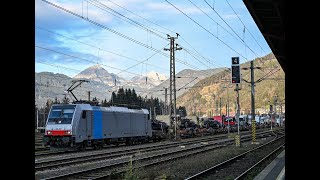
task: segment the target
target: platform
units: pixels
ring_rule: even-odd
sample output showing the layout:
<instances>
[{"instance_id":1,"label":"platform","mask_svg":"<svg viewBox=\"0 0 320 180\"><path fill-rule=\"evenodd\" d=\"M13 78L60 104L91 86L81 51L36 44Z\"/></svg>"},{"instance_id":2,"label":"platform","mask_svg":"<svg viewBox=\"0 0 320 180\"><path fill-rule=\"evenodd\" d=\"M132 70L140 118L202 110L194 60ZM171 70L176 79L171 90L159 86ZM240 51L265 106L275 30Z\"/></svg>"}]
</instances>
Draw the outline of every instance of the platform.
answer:
<instances>
[{"instance_id":1,"label":"platform","mask_svg":"<svg viewBox=\"0 0 320 180\"><path fill-rule=\"evenodd\" d=\"M272 162L255 177L254 180L284 180L285 178L285 150L283 150Z\"/></svg>"}]
</instances>

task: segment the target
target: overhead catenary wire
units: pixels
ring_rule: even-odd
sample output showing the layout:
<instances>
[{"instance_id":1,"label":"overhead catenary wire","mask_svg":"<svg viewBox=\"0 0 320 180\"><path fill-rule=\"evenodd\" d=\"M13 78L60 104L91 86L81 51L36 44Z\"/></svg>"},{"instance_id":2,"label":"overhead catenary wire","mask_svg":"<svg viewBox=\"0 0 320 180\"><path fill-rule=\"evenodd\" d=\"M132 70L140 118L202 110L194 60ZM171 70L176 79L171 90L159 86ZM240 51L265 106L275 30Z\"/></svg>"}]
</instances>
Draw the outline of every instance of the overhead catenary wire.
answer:
<instances>
[{"instance_id":1,"label":"overhead catenary wire","mask_svg":"<svg viewBox=\"0 0 320 180\"><path fill-rule=\"evenodd\" d=\"M121 57L131 60L138 62L142 62L141 61L127 56L112 52L101 48L87 43L82 42L73 38L69 37L66 36L49 30L41 27L35 26L37 29L40 29L47 32L58 35L67 39L72 40L85 45L89 46L93 48L95 48L108 53ZM168 71L170 70L157 66L156 66L152 64L144 63L144 60L142 63L146 64L150 66L154 67Z\"/></svg>"},{"instance_id":2,"label":"overhead catenary wire","mask_svg":"<svg viewBox=\"0 0 320 180\"><path fill-rule=\"evenodd\" d=\"M107 0L110 2L123 9L130 13L135 15L136 16L140 17L140 18L145 20L157 26L162 28L163 29L164 29L173 33L177 33L173 31L160 25L149 20L131 11L126 8L125 8L122 6L110 0ZM155 31L157 31L164 34L169 34L158 30Z\"/></svg>"},{"instance_id":3,"label":"overhead catenary wire","mask_svg":"<svg viewBox=\"0 0 320 180\"><path fill-rule=\"evenodd\" d=\"M103 94L107 92L108 91L104 92L94 91L91 89L86 88L82 87L80 88L82 89L78 89L75 91L79 91L86 92L89 90L96 93L101 94ZM37 63L39 63L51 66L58 68L59 67L63 67L61 66L57 65L48 63L44 61L42 61L38 59L36 62ZM39 73L36 75L40 77L43 76L53 80L58 80L56 79L58 78L54 77L44 74L39 74ZM38 86L50 87L65 88L60 86L48 85L48 84L46 85L38 84ZM70 68L66 68L68 69L69 69L70 72ZM71 79L73 79L72 77ZM65 68L67 67L64 67Z\"/></svg>"},{"instance_id":4,"label":"overhead catenary wire","mask_svg":"<svg viewBox=\"0 0 320 180\"><path fill-rule=\"evenodd\" d=\"M209 7L211 7L212 10L218 15L221 20L223 20L224 23L225 21L225 25L226 23L228 27L242 40L245 46L249 49L250 49L250 51L254 54L255 54L256 57L258 57L258 55L245 43L244 39L241 39L241 38L234 30L221 16L206 0L204 0ZM245 59L247 59L246 57Z\"/></svg>"},{"instance_id":5,"label":"overhead catenary wire","mask_svg":"<svg viewBox=\"0 0 320 180\"><path fill-rule=\"evenodd\" d=\"M43 63L56 67L58 67L71 70L75 71L80 72L80 70L76 70L71 68L67 68L62 66L51 64L44 61L43 62ZM120 72L115 75L117 75L127 70L128 69L133 68L131 67L130 67L122 71L120 71ZM158 53L154 53L154 54L150 56L150 57L143 61L145 61L149 59L156 54ZM139 64L141 63L139 63L135 65L133 66L135 66ZM140 75L138 76L142 76L144 75ZM166 46L169 45L168 43ZM45 49L48 50L50 49ZM66 55L65 53L64 55ZM101 77L103 77L102 75ZM107 77L106 75L105 77ZM147 69L146 70L147 72Z\"/></svg>"},{"instance_id":6,"label":"overhead catenary wire","mask_svg":"<svg viewBox=\"0 0 320 180\"><path fill-rule=\"evenodd\" d=\"M198 55L199 56L208 62L209 62L213 63L217 65L217 67L222 67L224 66L220 64L215 62L215 61L210 60L210 59L203 56L189 43L180 35L180 38L190 46ZM187 49L184 47L180 45L182 44L179 44L183 49Z\"/></svg>"},{"instance_id":7,"label":"overhead catenary wire","mask_svg":"<svg viewBox=\"0 0 320 180\"><path fill-rule=\"evenodd\" d=\"M125 72L136 75L140 76L144 76L142 75L131 72L127 71L127 70L140 64L145 61L149 60L151 58L158 53L156 52L146 59L130 67L125 69L126 70L122 70L115 75L119 75L121 73ZM96 62L89 60L77 57L77 56L70 55L63 53L53 50L47 48L39 47L41 46L36 46L36 47L50 51L61 54L75 58L83 60L94 63ZM105 65L105 64L100 63L96 63L96 64L101 65L112 68L117 70L121 70L120 69ZM169 45L168 43L165 47L168 45ZM78 71L80 70L76 70L74 71ZM57 67L59 67L58 64ZM66 69L66 67L63 68ZM105 76L100 76L103 77ZM71 69L70 67L69 69ZM107 77L106 75L105 77ZM117 79L117 76L116 77Z\"/></svg>"},{"instance_id":8,"label":"overhead catenary wire","mask_svg":"<svg viewBox=\"0 0 320 180\"><path fill-rule=\"evenodd\" d=\"M62 66L50 64L46 62L45 62L46 64L57 67L62 67L62 68L71 70L80 72L80 70L70 69L72 68L67 68ZM127 72L133 74L144 77L143 75L138 74L126 71L127 70L124 70L120 71L120 72L116 74L116 78L117 76L117 75L123 72ZM60 52L52 50L45 48L44 48L37 46L40 48L52 51L57 53L61 53ZM80 57L70 55L63 53L62 53L63 55L70 56L76 58L80 59L78 58ZM94 64L94 61L87 60L82 58L79 58L86 61L93 62ZM149 59L157 53L154 53L154 54L145 60L145 61ZM113 68L113 67L102 64L100 64L111 68ZM103 77L108 77L106 76L100 76ZM130 67L126 69L132 68ZM119 70L118 68L115 69Z\"/></svg>"},{"instance_id":9,"label":"overhead catenary wire","mask_svg":"<svg viewBox=\"0 0 320 180\"><path fill-rule=\"evenodd\" d=\"M53 3L46 0L42 0L42 1L47 3L59 9L69 13L82 19L91 23L95 25L111 32L117 35L133 42L137 44L147 48L154 51L158 52L158 50L154 48L147 45L146 44L134 39L123 34L119 32L105 26L90 19L82 17L82 16L76 13L62 7L58 5ZM176 57L176 61L180 63L195 69L200 69L188 63L184 62L177 58ZM163 52L159 52L159 54L161 54L167 57L169 57L170 56ZM204 72L205 74L210 75L208 74ZM203 72L202 70L201 72Z\"/></svg>"},{"instance_id":10,"label":"overhead catenary wire","mask_svg":"<svg viewBox=\"0 0 320 180\"><path fill-rule=\"evenodd\" d=\"M195 78L191 80L191 81L187 83L183 86L178 89L177 91L179 91L185 87L198 78L199 77L195 77Z\"/></svg>"},{"instance_id":11,"label":"overhead catenary wire","mask_svg":"<svg viewBox=\"0 0 320 180\"><path fill-rule=\"evenodd\" d=\"M36 59L36 63L39 63L51 66L58 68L63 68L67 70L68 71L78 71L78 72L81 70L71 69L73 68L68 68L63 66L50 63L47 62L42 60ZM111 86L107 91L103 92L95 91L93 89L89 89L87 88L81 87L81 89L77 89L76 91L87 92L87 91L91 91L98 94L104 95L104 93L110 92L109 90L113 88ZM58 78L54 77L44 74L39 74L38 72L37 76L42 77L40 76L44 76L48 78L54 80L58 80L56 79ZM44 85L38 84L38 86L51 87L64 88L60 86L48 85ZM105 94L106 97L109 94ZM141 91L137 91L135 92L139 92ZM73 79L72 77L71 80ZM106 86L108 86L107 84ZM97 99L99 99L98 97Z\"/></svg>"},{"instance_id":12,"label":"overhead catenary wire","mask_svg":"<svg viewBox=\"0 0 320 180\"><path fill-rule=\"evenodd\" d=\"M58 68L62 68L68 71L79 72L81 72L81 70L79 70L63 66L51 63L48 62L43 60L38 59L34 59L37 60L34 62L39 63L47 65ZM110 77L108 76L99 76L102 77ZM50 76L49 76L47 77L52 77Z\"/></svg>"},{"instance_id":13,"label":"overhead catenary wire","mask_svg":"<svg viewBox=\"0 0 320 180\"><path fill-rule=\"evenodd\" d=\"M130 18L128 18L120 13L119 13L111 8L110 8L102 3L98 3L100 4L112 11L128 19L138 25L144 28L145 28L144 25L141 24L135 21ZM154 32L149 29L151 29L150 26L148 30L148 28L144 29L148 31L146 32L150 32L154 34L155 34ZM206 66L206 65L199 60L200 59L194 58L196 59L202 64ZM168 39L161 36L161 38L163 38L167 40ZM191 53L189 52L188 52L189 54ZM208 67L209 69L211 68L209 67ZM192 56L194 57L193 54ZM95 1L97 0L93 0ZM148 37L148 34L147 35ZM160 35L159 36L160 38ZM151 39L150 40L151 42ZM152 45L151 46L152 48Z\"/></svg>"},{"instance_id":14,"label":"overhead catenary wire","mask_svg":"<svg viewBox=\"0 0 320 180\"><path fill-rule=\"evenodd\" d=\"M35 46L35 47L49 51L53 52L67 56L81 60L89 62L100 65L114 69L118 70L119 71L123 71L127 73L132 74L139 76L141 76L141 75L136 73L121 69L106 65L107 64L97 63L94 61L86 59L76 56L68 54L54 50L43 47L36 45Z\"/></svg>"},{"instance_id":15,"label":"overhead catenary wire","mask_svg":"<svg viewBox=\"0 0 320 180\"><path fill-rule=\"evenodd\" d=\"M209 66L205 64L197 58L194 56L196 55L194 55L187 49L182 48L182 50L183 50L189 54L195 59L203 65L210 69L210 67Z\"/></svg>"},{"instance_id":16,"label":"overhead catenary wire","mask_svg":"<svg viewBox=\"0 0 320 180\"><path fill-rule=\"evenodd\" d=\"M129 18L122 14L116 11L104 4L98 1L94 0L88 0L86 1L93 5L101 9L102 10L104 10L109 13L133 25L153 34L167 41L168 41L168 39L151 30L152 29L156 31L156 30L150 27L146 27L138 22ZM105 10L107 9L113 12L112 13L108 11ZM118 15L112 14L114 13L116 13ZM123 19L124 17L126 19ZM120 15L121 17L119 17ZM122 16L123 18L121 18Z\"/></svg>"},{"instance_id":17,"label":"overhead catenary wire","mask_svg":"<svg viewBox=\"0 0 320 180\"><path fill-rule=\"evenodd\" d=\"M153 24L158 25L156 24L154 23L149 20L146 19L141 16L140 16L136 14L131 11L130 11L125 8L124 8L121 6L117 4L112 2L113 1L108 1L111 2L119 7L120 7L137 16L145 20L147 20L147 21L152 23ZM139 25L139 26L144 27L143 25L135 21L130 18L125 17L128 19L134 22ZM110 8L105 5L103 6L105 6L109 9L118 14L121 14L119 15L126 17L120 13L117 12L111 8ZM151 28L146 30L148 31L146 32L150 31L151 32L153 31L149 30L152 28L148 27ZM162 28L164 28L163 26L157 25ZM174 32L166 28L165 29L170 31L172 32ZM165 34L166 33L162 32L161 33ZM158 30L154 29L152 30L156 30L156 31ZM190 45L189 42L188 44ZM100 4L102 4L101 2ZM159 32L161 31L158 31Z\"/></svg>"},{"instance_id":18,"label":"overhead catenary wire","mask_svg":"<svg viewBox=\"0 0 320 180\"><path fill-rule=\"evenodd\" d=\"M200 24L185 13L181 10L175 6L167 0L164 0L172 6L177 10L183 14L199 26L206 31L211 35L217 39L233 51L245 59L248 59L241 54L235 50L230 46L223 41L218 37L216 36L211 32Z\"/></svg>"},{"instance_id":19,"label":"overhead catenary wire","mask_svg":"<svg viewBox=\"0 0 320 180\"><path fill-rule=\"evenodd\" d=\"M136 64L125 69L126 70L130 69L142 63L147 64L145 65L149 65L150 64L146 63L143 62L147 61L151 58L157 54L159 53L157 52L154 53L150 56L144 60L139 62L139 63ZM164 48L169 45L169 43L165 46L164 47ZM121 73L120 71L118 74L117 72L117 75ZM163 49L162 47L161 49Z\"/></svg>"},{"instance_id":20,"label":"overhead catenary wire","mask_svg":"<svg viewBox=\"0 0 320 180\"><path fill-rule=\"evenodd\" d=\"M112 2L114 1L108 0L108 1L125 10L146 21L163 29L171 32L172 33L177 33L165 27L151 21L131 11L126 8L123 8L125 7L119 5L119 4ZM208 58L203 57L190 43L185 40L181 34L179 34L181 39L189 45L198 55L208 62ZM209 61L215 63L218 67L220 67L218 66L223 67L222 65L216 63L216 62L213 61ZM165 34L165 32L162 32L157 30L157 31ZM185 48L186 47L182 47L180 43L180 45L184 50Z\"/></svg>"},{"instance_id":21,"label":"overhead catenary wire","mask_svg":"<svg viewBox=\"0 0 320 180\"><path fill-rule=\"evenodd\" d=\"M198 6L195 4L190 0L187 0L192 4L204 14L215 23L229 34L236 39L239 40L235 35L230 32L224 27L219 24L221 23L219 23L211 17Z\"/></svg>"},{"instance_id":22,"label":"overhead catenary wire","mask_svg":"<svg viewBox=\"0 0 320 180\"><path fill-rule=\"evenodd\" d=\"M35 47L49 51L53 52L67 56L77 59L89 62L96 64L98 64L94 61L86 59L76 56L68 54L54 50L43 47L36 45L35 46ZM121 71L124 71L128 73L140 76L140 74L135 73L128 71L127 71L114 67L104 64L100 63L97 65L100 65L114 69Z\"/></svg>"},{"instance_id":23,"label":"overhead catenary wire","mask_svg":"<svg viewBox=\"0 0 320 180\"><path fill-rule=\"evenodd\" d=\"M276 70L271 73L270 74L271 71L264 76L257 80L255 83L257 83L261 82L261 81L266 79L268 77L279 71L281 69L276 69Z\"/></svg>"},{"instance_id":24,"label":"overhead catenary wire","mask_svg":"<svg viewBox=\"0 0 320 180\"><path fill-rule=\"evenodd\" d=\"M234 9L228 1L228 0L225 1L229 4L230 7L238 18L245 28L246 30L247 28L247 30L251 36L259 46L264 53L267 54L266 52L254 37L252 34L241 19L235 11Z\"/></svg>"},{"instance_id":25,"label":"overhead catenary wire","mask_svg":"<svg viewBox=\"0 0 320 180\"><path fill-rule=\"evenodd\" d=\"M36 61L34 62L38 63L37 62L48 65L59 68L62 68L68 71L79 72L81 72L81 70L77 70L72 68L62 66L53 64L51 63L46 62L48 61L38 60L40 59L35 59Z\"/></svg>"}]
</instances>

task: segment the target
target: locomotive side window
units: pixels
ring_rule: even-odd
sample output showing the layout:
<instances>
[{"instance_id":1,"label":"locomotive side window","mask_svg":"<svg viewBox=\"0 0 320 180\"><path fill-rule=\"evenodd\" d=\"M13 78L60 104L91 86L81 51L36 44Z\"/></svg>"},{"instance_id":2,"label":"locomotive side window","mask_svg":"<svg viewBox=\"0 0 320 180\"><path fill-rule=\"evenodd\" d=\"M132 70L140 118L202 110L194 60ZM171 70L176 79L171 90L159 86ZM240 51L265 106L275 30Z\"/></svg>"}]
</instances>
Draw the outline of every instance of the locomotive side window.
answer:
<instances>
[{"instance_id":1,"label":"locomotive side window","mask_svg":"<svg viewBox=\"0 0 320 180\"><path fill-rule=\"evenodd\" d=\"M85 119L86 117L86 111L84 109L82 112L82 118Z\"/></svg>"}]
</instances>

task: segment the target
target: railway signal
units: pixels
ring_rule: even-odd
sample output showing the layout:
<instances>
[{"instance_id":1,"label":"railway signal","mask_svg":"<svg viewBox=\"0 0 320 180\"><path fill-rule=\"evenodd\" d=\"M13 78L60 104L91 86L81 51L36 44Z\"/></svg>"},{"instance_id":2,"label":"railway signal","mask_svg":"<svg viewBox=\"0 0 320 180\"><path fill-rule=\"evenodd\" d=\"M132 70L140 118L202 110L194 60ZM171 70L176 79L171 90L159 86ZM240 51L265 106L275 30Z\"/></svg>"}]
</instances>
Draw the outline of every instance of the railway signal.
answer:
<instances>
[{"instance_id":1,"label":"railway signal","mask_svg":"<svg viewBox=\"0 0 320 180\"><path fill-rule=\"evenodd\" d=\"M241 81L240 68L239 61L239 57L232 57L232 63L231 67L232 75L231 80L232 78L232 83L239 84Z\"/></svg>"}]
</instances>

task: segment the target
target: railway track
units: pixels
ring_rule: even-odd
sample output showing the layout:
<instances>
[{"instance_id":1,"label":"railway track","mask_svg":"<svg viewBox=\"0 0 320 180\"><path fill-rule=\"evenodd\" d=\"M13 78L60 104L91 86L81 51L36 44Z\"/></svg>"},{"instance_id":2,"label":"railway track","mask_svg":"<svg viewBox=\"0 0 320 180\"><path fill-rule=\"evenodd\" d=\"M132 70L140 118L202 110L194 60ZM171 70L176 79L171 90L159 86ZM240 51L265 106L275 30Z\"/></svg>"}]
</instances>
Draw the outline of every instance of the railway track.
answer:
<instances>
[{"instance_id":1,"label":"railway track","mask_svg":"<svg viewBox=\"0 0 320 180\"><path fill-rule=\"evenodd\" d=\"M50 148L40 147L42 148L36 149L35 156L38 158L48 156L74 153L75 153L79 152L75 150L50 150ZM204 140L206 140L206 138L212 138L212 135L208 135L210 136L197 137L188 139L184 139L187 141L199 141L199 139ZM116 149L123 147L128 147L120 145L120 147L118 146L105 146L103 149L115 148ZM217 137L226 137L229 135L225 134L218 134L213 136ZM246 134L250 134L252 132L250 131L242 131L244 132L239 132L244 135ZM168 143L177 144L180 142L174 142L162 141L164 143ZM265 129L260 129L256 131L257 133L260 132L265 131ZM98 151L100 150L88 149L85 151ZM156 145L158 145L157 142ZM79 153L81 153L80 151Z\"/></svg>"},{"instance_id":2,"label":"railway track","mask_svg":"<svg viewBox=\"0 0 320 180\"><path fill-rule=\"evenodd\" d=\"M237 180L244 179L253 169L258 167L261 163L262 164L268 160L268 159L282 151L285 146L285 144L282 145L284 146L280 146L270 153L263 158L255 164L250 167L245 171L237 177L234 179Z\"/></svg>"},{"instance_id":3,"label":"railway track","mask_svg":"<svg viewBox=\"0 0 320 180\"><path fill-rule=\"evenodd\" d=\"M206 137L201 139L197 139L187 140L184 142L173 142L161 144L155 144L151 146L142 147L140 146L123 149L117 150L116 148L112 151L106 152L108 151L96 151L85 153L81 152L77 153L75 153L79 155L74 155L58 157L55 156L51 158L50 157L46 158L37 158L35 161L35 170L38 171L52 168L57 167L61 167L65 165L68 165L76 163L81 163L86 162L90 160L98 160L111 158L122 157L120 156L131 155L137 153L141 153L150 151L154 151L169 148L179 146L184 146L192 144L193 144L200 141L199 140L203 141L207 141L218 140L227 138L227 136L209 136L211 137ZM65 151L63 151L59 153L63 153Z\"/></svg>"},{"instance_id":4,"label":"railway track","mask_svg":"<svg viewBox=\"0 0 320 180\"><path fill-rule=\"evenodd\" d=\"M199 140L195 141L191 141L171 144L162 144L154 146L148 147L140 147L132 149L123 149L123 150L107 152L103 151L99 151L93 154L83 154L79 156L66 157L58 158L60 159L53 158L38 160L35 163L35 170L38 171L52 168L57 167L61 167L65 165L88 162L89 161L96 161L106 159L119 157L124 156L133 155L137 153L144 153L146 152L159 150L169 148L175 147L178 145L183 146L193 144ZM218 140L226 138L227 137L212 137L210 138L202 139L206 141Z\"/></svg>"},{"instance_id":5,"label":"railway track","mask_svg":"<svg viewBox=\"0 0 320 180\"><path fill-rule=\"evenodd\" d=\"M113 146L108 146L104 147L105 148L101 150L87 149L85 152L73 150L51 150L48 148L43 147L37 148L35 154L36 158L34 158L38 161L41 158L52 157L58 155L63 155L70 154L70 155L75 153L78 154L89 152L103 151L106 149L114 149L116 150L129 147L128 150L135 150L136 148L137 147L127 146L119 146L121 147ZM221 135L208 136L192 138L193 139L185 139L182 141L189 142L196 142L200 140L204 141L212 138L213 137L222 137L227 138L227 135L223 134L219 134ZM172 142L164 141L159 144L160 143L155 143L151 145L152 147L167 144L178 144L182 142ZM252 132L241 132L241 135L249 134ZM259 133L257 132L262 132L265 130L260 130L256 132ZM148 146L151 144L146 144L144 145ZM282 130L283 129L279 129L280 133Z\"/></svg>"},{"instance_id":6,"label":"railway track","mask_svg":"<svg viewBox=\"0 0 320 180\"><path fill-rule=\"evenodd\" d=\"M286 137L283 135L265 144L259 146L251 150L245 152L218 164L198 173L184 179L186 180L207 179L241 179L245 177L252 169L261 163L269 157L280 150L284 148L285 144L282 140ZM269 151L269 153L261 158L262 159L256 160L259 158L252 158L258 151ZM273 142L275 144L272 151L270 150L270 146Z\"/></svg>"},{"instance_id":7,"label":"railway track","mask_svg":"<svg viewBox=\"0 0 320 180\"><path fill-rule=\"evenodd\" d=\"M138 167L155 165L163 162L170 161L175 159L184 157L218 148L223 147L229 144L234 144L234 139L232 138L217 141L213 140L205 143L200 143L187 146L181 146L169 148L164 146L156 152L150 149L150 152L154 152L152 154L146 155L143 154L133 157L133 162L139 162L140 166L136 166ZM107 154L103 157L95 156L96 160L94 161L98 161L100 165L93 167L91 164L91 168L82 168L82 170L77 170L71 173L62 174L58 175L54 175L47 177L41 177L39 178L56 179L70 178L81 179L86 179L90 176L91 179L100 178L104 178L111 175L110 169L120 168L120 173L127 170L127 168L122 166L128 165L130 157L127 155L122 156L120 151L119 154ZM69 164L80 163L79 161L85 162L86 161L92 161L92 158L86 157L86 159L78 159L78 163L74 161ZM246 141L251 140L251 134L242 136L242 141ZM261 137L269 136L270 132L265 132L260 134L260 138ZM108 162L104 162L100 161L102 158L110 160ZM60 165L56 164L56 167L61 167L61 163ZM66 165L69 163L65 162L63 163ZM109 158L116 158L112 160ZM108 170L109 173L104 172ZM101 172L103 172L103 176L102 177ZM41 169L40 165L38 169ZM47 174L46 172L42 174Z\"/></svg>"},{"instance_id":8,"label":"railway track","mask_svg":"<svg viewBox=\"0 0 320 180\"><path fill-rule=\"evenodd\" d=\"M42 134L36 133L35 136L35 147L41 147L42 146L43 136Z\"/></svg>"}]
</instances>

